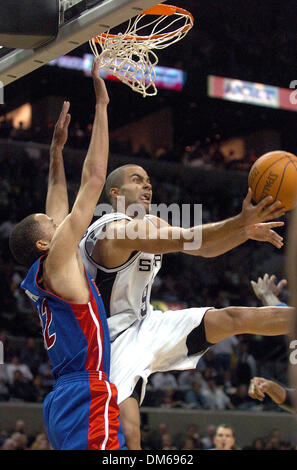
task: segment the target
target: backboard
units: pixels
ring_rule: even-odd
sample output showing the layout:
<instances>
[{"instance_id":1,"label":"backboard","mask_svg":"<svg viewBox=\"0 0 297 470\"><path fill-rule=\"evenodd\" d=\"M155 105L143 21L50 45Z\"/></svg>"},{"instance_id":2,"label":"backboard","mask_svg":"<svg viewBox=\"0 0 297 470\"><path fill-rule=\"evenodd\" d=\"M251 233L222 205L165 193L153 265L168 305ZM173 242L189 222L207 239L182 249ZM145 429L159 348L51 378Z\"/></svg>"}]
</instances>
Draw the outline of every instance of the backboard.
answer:
<instances>
[{"instance_id":1,"label":"backboard","mask_svg":"<svg viewBox=\"0 0 297 470\"><path fill-rule=\"evenodd\" d=\"M68 53L74 49L85 43L91 38L99 33L106 31L110 28L118 25L135 16L141 11L143 11L159 3L163 3L164 0L99 0L90 8L86 9L78 14L75 18L65 23L60 25L58 34L55 40L43 47L34 50L14 49L8 49L4 48L0 49L0 80L3 86L7 85L27 74L46 64L52 60Z\"/></svg>"}]
</instances>

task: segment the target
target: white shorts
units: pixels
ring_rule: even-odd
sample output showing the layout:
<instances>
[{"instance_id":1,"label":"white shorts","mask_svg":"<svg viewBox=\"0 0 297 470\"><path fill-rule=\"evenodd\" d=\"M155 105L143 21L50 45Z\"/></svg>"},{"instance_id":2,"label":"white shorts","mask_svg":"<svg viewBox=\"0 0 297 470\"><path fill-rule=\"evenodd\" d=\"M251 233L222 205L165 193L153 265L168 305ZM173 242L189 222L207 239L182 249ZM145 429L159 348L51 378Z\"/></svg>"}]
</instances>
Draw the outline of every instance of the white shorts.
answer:
<instances>
[{"instance_id":1,"label":"white shorts","mask_svg":"<svg viewBox=\"0 0 297 470\"><path fill-rule=\"evenodd\" d=\"M111 343L111 358L110 381L115 384L118 390L118 400L119 404L131 395L140 377L143 381L140 400L140 405L144 398L147 381L152 373L173 370L195 369L198 362L207 349L194 355L188 356L188 350L186 344L187 337L192 330L200 324L205 314L211 307L202 308L193 308L176 311L149 311L144 319L136 322Z\"/></svg>"}]
</instances>

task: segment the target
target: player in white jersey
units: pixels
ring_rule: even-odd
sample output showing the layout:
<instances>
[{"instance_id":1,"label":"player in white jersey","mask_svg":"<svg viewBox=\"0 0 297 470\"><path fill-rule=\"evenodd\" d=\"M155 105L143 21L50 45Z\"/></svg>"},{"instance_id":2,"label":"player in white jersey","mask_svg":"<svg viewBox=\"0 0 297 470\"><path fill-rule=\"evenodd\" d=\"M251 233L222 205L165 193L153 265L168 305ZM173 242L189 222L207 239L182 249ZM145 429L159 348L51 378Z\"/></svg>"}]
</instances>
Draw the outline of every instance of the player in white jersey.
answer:
<instances>
[{"instance_id":1,"label":"player in white jersey","mask_svg":"<svg viewBox=\"0 0 297 470\"><path fill-rule=\"evenodd\" d=\"M139 408L145 393L145 386L150 374L159 371L192 369L196 367L199 359L210 346L230 336L245 333L267 335L279 335L289 332L289 318L292 312L289 308L263 307L259 308L233 307L218 309L207 307L164 312L154 311L149 304L150 291L155 276L161 264L161 255L170 252L182 252L196 256L213 257L226 252L250 239L269 242L279 248L283 245L282 238L271 229L283 225L283 222L264 223L285 214L279 201L272 203L269 197L254 206L251 201L251 190L244 200L241 213L229 219L188 229L170 226L160 219L149 214L152 195L152 187L146 171L138 165L126 165L113 171L107 179L106 190L115 212L104 216L91 225L80 244L81 252L87 268L95 279L105 303L111 336L111 380L117 385L122 424L128 449L140 449L140 417ZM202 232L202 247L195 249L185 249L185 242ZM127 212L132 203L145 209L146 214L141 218L128 217ZM119 213L115 209L119 198L124 198L125 205ZM140 398L134 393L140 383L141 389Z\"/></svg>"},{"instance_id":2,"label":"player in white jersey","mask_svg":"<svg viewBox=\"0 0 297 470\"><path fill-rule=\"evenodd\" d=\"M106 225L114 221L125 220L131 221L133 219L120 212L114 212L105 215L91 225L80 243L81 253L88 272L92 274L100 291L105 306L107 306L109 319L108 320L111 341L114 341L117 336L129 327L137 320L142 320L152 308L150 301L150 295L153 282L161 266L162 255L158 254L145 253L138 251L132 254L126 262L120 266L109 269L96 263L92 257L94 248L97 242L101 239ZM153 223L149 216L145 216L149 223Z\"/></svg>"}]
</instances>

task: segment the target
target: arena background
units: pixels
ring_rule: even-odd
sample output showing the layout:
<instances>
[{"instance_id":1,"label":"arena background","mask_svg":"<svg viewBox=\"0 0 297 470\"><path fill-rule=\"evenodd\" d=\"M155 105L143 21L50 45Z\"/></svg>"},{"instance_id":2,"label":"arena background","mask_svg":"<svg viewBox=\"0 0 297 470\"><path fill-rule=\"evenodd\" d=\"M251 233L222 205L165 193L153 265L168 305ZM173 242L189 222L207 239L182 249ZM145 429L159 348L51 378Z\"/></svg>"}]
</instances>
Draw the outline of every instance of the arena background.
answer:
<instances>
[{"instance_id":1,"label":"arena background","mask_svg":"<svg viewBox=\"0 0 297 470\"><path fill-rule=\"evenodd\" d=\"M296 128L297 104L289 110L270 107L268 102L255 105L226 100L209 96L209 75L262 84L289 90L291 82L296 78L296 2L262 1L211 1L177 0L176 4L191 11L195 18L194 28L183 41L159 53L159 65L185 71L186 80L182 91L159 90L157 97L143 99L121 83L107 82L111 103L109 107L110 139L110 170L124 163L136 162L143 166L152 177L155 203L203 203L203 222L215 221L237 214L247 191L248 170L257 157L270 150L281 149L297 154ZM45 393L51 389L52 379L43 348L38 319L18 287L25 271L15 264L8 250L9 233L16 222L30 213L44 211L50 143L54 125L64 98L70 101L72 119L65 159L70 198L73 202L78 187L81 167L90 137L94 100L91 78L80 72L48 64L4 88L5 103L0 107L0 273L0 339L4 345L4 365L0 365L1 446L15 429L16 420L25 419L26 446L38 448L36 437L42 432L41 403ZM201 381L210 376L215 379L215 388L224 390L232 405L219 410L208 405L194 405L185 398L189 387L176 371L172 374L177 382L164 380L160 390L152 378L142 413L145 446L158 449L169 447L202 449L208 425L224 421L234 426L239 448L252 447L254 439L261 437L267 449L295 449L297 442L294 417L279 408L268 399L262 404L254 402L247 397L247 384L254 373L288 384L288 345L285 337L268 338L243 335L229 356L228 368L223 365L215 352L210 351L199 366L197 375ZM229 253L214 259L208 260L176 254L166 255L153 292L154 304L166 308L200 305L260 305L250 289L250 280L267 273L276 275L279 280L285 276L286 244L280 251L270 245L250 241ZM16 354L32 373L17 383L7 380L7 365L17 365ZM91 50L87 44L71 52L69 56L82 57ZM285 216L286 227L278 231L286 238L291 213ZM189 424L197 426L190 439L186 440ZM149 440L148 433L159 431L159 440ZM282 292L282 300L287 301L289 291ZM248 424L248 434L242 425L242 420ZM162 440L162 433L170 435Z\"/></svg>"}]
</instances>

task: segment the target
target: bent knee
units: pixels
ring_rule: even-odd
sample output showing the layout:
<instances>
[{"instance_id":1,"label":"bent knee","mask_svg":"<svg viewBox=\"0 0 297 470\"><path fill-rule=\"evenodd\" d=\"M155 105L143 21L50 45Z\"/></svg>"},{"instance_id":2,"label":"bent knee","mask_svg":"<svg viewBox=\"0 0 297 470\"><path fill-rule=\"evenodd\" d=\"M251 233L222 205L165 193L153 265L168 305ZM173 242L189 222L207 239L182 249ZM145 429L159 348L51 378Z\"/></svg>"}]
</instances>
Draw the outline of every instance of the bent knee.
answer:
<instances>
[{"instance_id":1,"label":"bent knee","mask_svg":"<svg viewBox=\"0 0 297 470\"><path fill-rule=\"evenodd\" d=\"M121 420L122 427L126 438L133 439L141 438L140 437L140 428L138 424L132 421L126 420Z\"/></svg>"},{"instance_id":2,"label":"bent knee","mask_svg":"<svg viewBox=\"0 0 297 470\"><path fill-rule=\"evenodd\" d=\"M205 319L204 323L205 327L206 340L210 343L215 344L231 336L239 334L242 332L243 322L243 312L242 307L236 307L230 306L220 309L212 309L207 311L205 315Z\"/></svg>"},{"instance_id":3,"label":"bent knee","mask_svg":"<svg viewBox=\"0 0 297 470\"><path fill-rule=\"evenodd\" d=\"M140 450L141 448L141 438L140 427L135 423L126 420L124 421L122 420L121 422L125 439L125 440L128 450Z\"/></svg>"}]
</instances>

